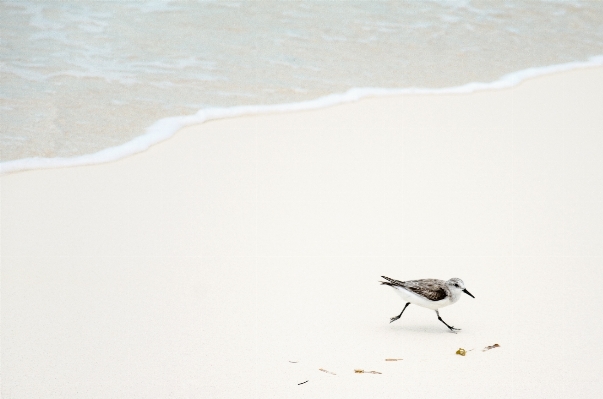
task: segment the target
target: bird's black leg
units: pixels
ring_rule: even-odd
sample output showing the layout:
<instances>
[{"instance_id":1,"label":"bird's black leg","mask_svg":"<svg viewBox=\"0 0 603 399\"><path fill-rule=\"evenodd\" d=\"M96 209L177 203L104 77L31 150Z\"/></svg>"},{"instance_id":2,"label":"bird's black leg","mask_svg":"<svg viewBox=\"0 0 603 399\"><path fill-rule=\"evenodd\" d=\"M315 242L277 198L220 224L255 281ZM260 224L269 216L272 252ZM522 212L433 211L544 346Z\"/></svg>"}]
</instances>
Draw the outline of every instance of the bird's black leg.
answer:
<instances>
[{"instance_id":1,"label":"bird's black leg","mask_svg":"<svg viewBox=\"0 0 603 399\"><path fill-rule=\"evenodd\" d=\"M455 332L461 329L457 328L456 328L447 324L444 320L440 317L439 312L438 310L435 310L439 320L447 326L450 330L450 331Z\"/></svg>"},{"instance_id":2,"label":"bird's black leg","mask_svg":"<svg viewBox=\"0 0 603 399\"><path fill-rule=\"evenodd\" d=\"M393 317L390 319L390 323L395 321L399 319L402 315L407 306L410 305L410 302L408 302L403 309L399 315L395 317Z\"/></svg>"}]
</instances>

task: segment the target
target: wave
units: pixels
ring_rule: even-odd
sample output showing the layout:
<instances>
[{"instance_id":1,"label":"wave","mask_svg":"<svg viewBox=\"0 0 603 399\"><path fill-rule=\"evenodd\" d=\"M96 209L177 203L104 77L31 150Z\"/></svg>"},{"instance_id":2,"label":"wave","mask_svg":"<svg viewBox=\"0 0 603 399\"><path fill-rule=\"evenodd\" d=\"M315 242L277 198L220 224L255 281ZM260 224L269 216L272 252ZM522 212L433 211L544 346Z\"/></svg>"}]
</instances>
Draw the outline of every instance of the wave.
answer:
<instances>
[{"instance_id":1,"label":"wave","mask_svg":"<svg viewBox=\"0 0 603 399\"><path fill-rule=\"evenodd\" d=\"M510 88L528 79L549 74L577 69L599 66L603 66L603 55L599 55L582 62L573 62L542 67L536 67L518 71L505 75L495 81L487 83L475 82L448 88L353 88L343 93L329 95L312 100L300 102L269 105L260 105L238 106L223 108L203 108L193 115L162 118L147 128L143 134L123 144L101 150L95 153L72 157L43 158L39 157L18 159L0 163L0 174L5 174L28 170L67 167L100 164L115 161L144 151L154 145L170 138L179 130L187 126L203 123L207 121L249 115L309 110L329 107L335 105L357 101L367 97L386 96L406 94L460 94L488 90Z\"/></svg>"}]
</instances>

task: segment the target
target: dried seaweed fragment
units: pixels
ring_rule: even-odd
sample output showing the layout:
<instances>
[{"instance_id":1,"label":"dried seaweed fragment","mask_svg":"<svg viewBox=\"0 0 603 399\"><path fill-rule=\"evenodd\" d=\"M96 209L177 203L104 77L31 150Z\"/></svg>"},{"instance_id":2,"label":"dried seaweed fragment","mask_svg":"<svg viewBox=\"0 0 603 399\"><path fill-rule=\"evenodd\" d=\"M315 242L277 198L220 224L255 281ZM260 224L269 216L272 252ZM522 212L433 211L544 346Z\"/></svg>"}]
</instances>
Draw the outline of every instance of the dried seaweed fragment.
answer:
<instances>
[{"instance_id":1,"label":"dried seaweed fragment","mask_svg":"<svg viewBox=\"0 0 603 399\"><path fill-rule=\"evenodd\" d=\"M386 358L385 361L396 361L403 360L402 358Z\"/></svg>"},{"instance_id":2,"label":"dried seaweed fragment","mask_svg":"<svg viewBox=\"0 0 603 399\"><path fill-rule=\"evenodd\" d=\"M500 347L500 345L496 343L497 344L493 344L495 345L485 347L482 351L484 352L488 350L494 349L495 348Z\"/></svg>"},{"instance_id":3,"label":"dried seaweed fragment","mask_svg":"<svg viewBox=\"0 0 603 399\"><path fill-rule=\"evenodd\" d=\"M382 374L381 372L373 371L367 371L360 369L354 369L354 372L357 373L363 373L378 374Z\"/></svg>"},{"instance_id":4,"label":"dried seaweed fragment","mask_svg":"<svg viewBox=\"0 0 603 399\"><path fill-rule=\"evenodd\" d=\"M462 348L459 348L456 352L457 355L465 356L466 354L466 350Z\"/></svg>"},{"instance_id":5,"label":"dried seaweed fragment","mask_svg":"<svg viewBox=\"0 0 603 399\"><path fill-rule=\"evenodd\" d=\"M329 374L336 375L335 373L329 371L322 368L319 368L320 371L324 372Z\"/></svg>"}]
</instances>

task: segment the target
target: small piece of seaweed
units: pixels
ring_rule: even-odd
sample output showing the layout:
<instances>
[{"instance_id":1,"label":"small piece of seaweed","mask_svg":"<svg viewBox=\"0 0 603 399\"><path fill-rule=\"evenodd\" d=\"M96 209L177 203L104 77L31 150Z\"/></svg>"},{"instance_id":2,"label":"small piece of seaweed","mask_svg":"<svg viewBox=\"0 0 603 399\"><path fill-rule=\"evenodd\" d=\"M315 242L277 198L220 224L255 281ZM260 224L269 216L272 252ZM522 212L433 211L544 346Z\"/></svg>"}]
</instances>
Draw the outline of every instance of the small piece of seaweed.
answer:
<instances>
[{"instance_id":1,"label":"small piece of seaweed","mask_svg":"<svg viewBox=\"0 0 603 399\"><path fill-rule=\"evenodd\" d=\"M465 356L466 354L466 350L462 348L459 348L456 352L457 355Z\"/></svg>"}]
</instances>

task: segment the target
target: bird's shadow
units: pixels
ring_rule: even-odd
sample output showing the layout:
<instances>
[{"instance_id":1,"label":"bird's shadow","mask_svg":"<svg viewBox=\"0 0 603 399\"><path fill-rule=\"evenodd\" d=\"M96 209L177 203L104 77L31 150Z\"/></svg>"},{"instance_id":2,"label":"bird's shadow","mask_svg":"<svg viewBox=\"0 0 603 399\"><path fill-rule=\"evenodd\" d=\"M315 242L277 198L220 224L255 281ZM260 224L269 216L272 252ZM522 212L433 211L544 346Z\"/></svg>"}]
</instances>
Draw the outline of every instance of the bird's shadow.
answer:
<instances>
[{"instance_id":1,"label":"bird's shadow","mask_svg":"<svg viewBox=\"0 0 603 399\"><path fill-rule=\"evenodd\" d=\"M451 334L450 330L446 328L441 328L437 326L417 325L396 325L392 324L385 327L385 328L390 329L396 331L402 331L423 333L436 334Z\"/></svg>"}]
</instances>

